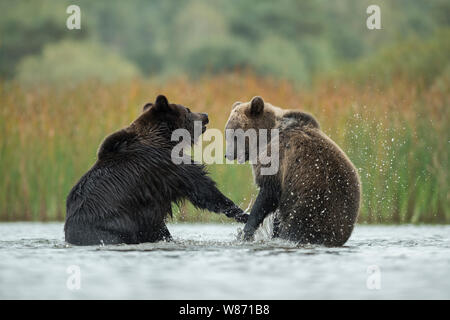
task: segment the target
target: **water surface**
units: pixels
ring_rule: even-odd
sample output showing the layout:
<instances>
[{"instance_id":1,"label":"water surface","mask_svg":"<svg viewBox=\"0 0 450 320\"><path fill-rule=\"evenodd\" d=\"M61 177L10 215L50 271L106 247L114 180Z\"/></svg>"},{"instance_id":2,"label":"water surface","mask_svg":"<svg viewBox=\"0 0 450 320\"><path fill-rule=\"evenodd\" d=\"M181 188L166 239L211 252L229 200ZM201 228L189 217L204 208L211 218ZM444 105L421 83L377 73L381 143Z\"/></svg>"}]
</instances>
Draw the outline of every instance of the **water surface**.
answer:
<instances>
[{"instance_id":1,"label":"water surface","mask_svg":"<svg viewBox=\"0 0 450 320\"><path fill-rule=\"evenodd\" d=\"M450 226L357 226L346 246L341 248L328 248L317 246L298 246L291 242L268 240L264 232L260 232L257 242L245 243L236 240L236 235L241 225L219 224L171 224L169 228L175 240L171 243L162 243L131 245L78 247L64 244L62 223L0 223L0 298L39 299L282 299L391 299L395 298L406 299L450 299ZM81 278L80 289L70 290L67 285L69 274L66 270L71 266L79 267Z\"/></svg>"}]
</instances>

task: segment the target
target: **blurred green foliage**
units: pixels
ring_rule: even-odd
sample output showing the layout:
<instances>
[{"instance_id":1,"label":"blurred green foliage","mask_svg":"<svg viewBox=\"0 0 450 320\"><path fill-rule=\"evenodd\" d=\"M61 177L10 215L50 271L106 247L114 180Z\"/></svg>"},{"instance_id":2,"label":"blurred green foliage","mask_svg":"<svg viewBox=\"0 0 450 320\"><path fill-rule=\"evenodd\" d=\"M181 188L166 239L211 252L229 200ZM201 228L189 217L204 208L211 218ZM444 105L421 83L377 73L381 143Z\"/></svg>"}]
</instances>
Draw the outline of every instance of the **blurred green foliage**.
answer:
<instances>
[{"instance_id":1,"label":"blurred green foliage","mask_svg":"<svg viewBox=\"0 0 450 320\"><path fill-rule=\"evenodd\" d=\"M99 79L103 82L123 80L130 79L137 76L139 72L135 65L125 60L115 53L100 46L94 42L77 42L70 40L65 40L56 44L50 44L45 47L41 55L26 57L22 59L17 68L16 77L22 83L33 83L45 81L51 84L56 84L59 82L76 82L91 78Z\"/></svg>"},{"instance_id":2,"label":"blurred green foliage","mask_svg":"<svg viewBox=\"0 0 450 320\"><path fill-rule=\"evenodd\" d=\"M334 70L344 62L369 56L374 52L411 36L424 40L439 29L449 26L450 3L446 0L423 1L419 0L333 0L283 0L279 1L259 0L226 1L184 0L156 1L138 0L130 1L104 0L90 1L50 0L16 1L0 0L0 77L10 79L19 74L18 79L30 80L34 77L24 75L36 71L35 66L41 64L39 81L45 80L47 76L52 82L56 76L74 72L74 79L92 76L90 72L76 76L75 72L90 64L97 65L96 69L106 73L99 78L111 77L109 65L98 62L99 46L122 57L118 71L111 75L112 79L123 70L125 77L129 75L130 65L134 64L141 74L145 76L189 74L195 76L211 73L220 73L238 69L250 69L258 74L271 75L307 83L315 74ZM381 8L382 30L371 31L366 28L366 7L371 4L378 4ZM75 3L81 7L81 30L67 30L65 22L68 16L66 10L67 6ZM56 61L52 68L45 63L49 53L58 50L61 57L65 51L72 67L65 72L55 71L67 67L67 63L60 64ZM85 55L84 59L70 59L73 55L68 47L69 43L73 45L73 51ZM85 45L95 41L97 46ZM387 56L381 59L391 59Z\"/></svg>"},{"instance_id":3,"label":"blurred green foliage","mask_svg":"<svg viewBox=\"0 0 450 320\"><path fill-rule=\"evenodd\" d=\"M448 77L450 65L450 29L442 29L425 39L421 39L416 36L412 36L392 47L384 48L374 55L361 59L356 64L348 64L344 66L335 74L338 81L353 81L361 85L365 85L376 82L378 85L383 84L390 87L397 78L407 79L412 82L422 81L424 85L429 86L442 81L442 77Z\"/></svg>"}]
</instances>

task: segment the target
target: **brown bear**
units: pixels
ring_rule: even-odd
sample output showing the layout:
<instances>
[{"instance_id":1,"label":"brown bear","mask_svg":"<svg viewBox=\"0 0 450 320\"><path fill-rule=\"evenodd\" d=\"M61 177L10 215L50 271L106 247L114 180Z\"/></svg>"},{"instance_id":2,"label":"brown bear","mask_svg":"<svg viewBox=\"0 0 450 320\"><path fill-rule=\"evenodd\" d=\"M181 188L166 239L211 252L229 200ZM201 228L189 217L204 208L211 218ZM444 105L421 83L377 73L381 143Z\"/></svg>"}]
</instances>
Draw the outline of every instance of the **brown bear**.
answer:
<instances>
[{"instance_id":1,"label":"brown bear","mask_svg":"<svg viewBox=\"0 0 450 320\"><path fill-rule=\"evenodd\" d=\"M166 217L172 214L172 203L178 204L187 197L196 207L223 214L245 223L247 216L235 204L217 189L213 180L207 176L204 166L194 163L175 164L172 160L171 151L177 142L171 140L172 132L177 129L185 129L193 135L195 121L201 121L203 133L209 118L206 113L195 113L181 105L168 103L166 97L159 95L154 103L145 104L142 114L129 126L112 134L105 139L98 150L98 159L91 169L82 177L69 193L66 203L65 240L71 244L84 245L154 242L161 240L170 240L171 236L165 224ZM199 137L194 137L193 142Z\"/></svg>"},{"instance_id":2,"label":"brown bear","mask_svg":"<svg viewBox=\"0 0 450 320\"><path fill-rule=\"evenodd\" d=\"M261 97L254 97L249 103L235 102L226 126L226 130L270 129L277 129L277 137L269 136L266 144L258 137L257 156L264 150L269 153L276 152L274 147L276 143L279 160L279 167L275 174L263 175L260 170L268 164L263 164L257 158L253 163L253 173L259 192L243 231L244 240L252 240L255 232L267 215L274 212L273 236L306 244L319 244L329 246L341 246L347 241L351 234L359 212L361 190L359 177L356 168L342 150L326 135L321 131L318 122L310 115L299 111L285 110L264 102ZM231 160L236 159L235 137L227 135L227 144L226 157ZM249 150L253 147L246 140L244 156L244 161L249 161Z\"/></svg>"}]
</instances>

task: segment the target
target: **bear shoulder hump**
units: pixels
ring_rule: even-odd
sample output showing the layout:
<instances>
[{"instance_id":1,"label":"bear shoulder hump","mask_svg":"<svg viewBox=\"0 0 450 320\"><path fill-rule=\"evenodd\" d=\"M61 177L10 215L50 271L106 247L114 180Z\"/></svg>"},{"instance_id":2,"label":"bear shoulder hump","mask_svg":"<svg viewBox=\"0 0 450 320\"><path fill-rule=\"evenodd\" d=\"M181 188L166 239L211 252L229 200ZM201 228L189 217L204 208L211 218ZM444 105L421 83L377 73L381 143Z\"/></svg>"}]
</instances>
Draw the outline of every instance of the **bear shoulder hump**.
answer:
<instances>
[{"instance_id":1,"label":"bear shoulder hump","mask_svg":"<svg viewBox=\"0 0 450 320\"><path fill-rule=\"evenodd\" d=\"M283 119L288 121L288 123L290 123L302 126L308 126L314 128L320 129L320 126L318 122L315 118L315 117L310 114L304 112L296 111L288 111L283 115Z\"/></svg>"},{"instance_id":2,"label":"bear shoulder hump","mask_svg":"<svg viewBox=\"0 0 450 320\"><path fill-rule=\"evenodd\" d=\"M123 129L122 129L106 137L100 146L97 154L99 160L110 154L118 153L126 151L127 147L136 140L136 134L132 132L129 132Z\"/></svg>"}]
</instances>

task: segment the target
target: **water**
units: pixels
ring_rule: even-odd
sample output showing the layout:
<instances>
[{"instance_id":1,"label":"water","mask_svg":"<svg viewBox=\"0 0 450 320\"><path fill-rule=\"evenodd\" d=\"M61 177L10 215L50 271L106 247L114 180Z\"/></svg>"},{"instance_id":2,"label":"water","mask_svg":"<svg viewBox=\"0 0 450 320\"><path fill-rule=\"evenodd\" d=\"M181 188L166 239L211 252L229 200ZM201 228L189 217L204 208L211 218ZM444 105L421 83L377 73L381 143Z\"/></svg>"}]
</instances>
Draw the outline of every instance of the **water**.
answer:
<instances>
[{"instance_id":1,"label":"water","mask_svg":"<svg viewBox=\"0 0 450 320\"><path fill-rule=\"evenodd\" d=\"M299 247L290 242L267 240L263 232L259 234L259 241L252 243L242 243L235 240L239 225L184 224L168 225L176 241L169 243L131 245L78 247L66 245L63 240L63 225L59 223L1 223L0 228L0 298L41 299L103 299L107 298L120 299L312 299L316 298L333 299L390 299L394 298L409 299L450 299L450 226L358 226L344 248L328 248L317 246ZM67 286L68 277L67 268L72 265L80 267L81 281L79 290L69 290Z\"/></svg>"}]
</instances>

